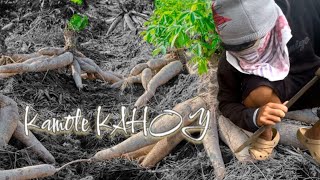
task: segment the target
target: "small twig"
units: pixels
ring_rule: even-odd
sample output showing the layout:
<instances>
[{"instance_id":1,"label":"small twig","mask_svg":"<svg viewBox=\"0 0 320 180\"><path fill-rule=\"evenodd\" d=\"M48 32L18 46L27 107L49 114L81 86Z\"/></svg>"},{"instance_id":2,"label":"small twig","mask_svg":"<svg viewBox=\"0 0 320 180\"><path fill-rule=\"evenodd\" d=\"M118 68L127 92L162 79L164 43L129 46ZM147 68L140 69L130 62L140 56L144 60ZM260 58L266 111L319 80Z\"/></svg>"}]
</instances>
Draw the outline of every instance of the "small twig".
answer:
<instances>
[{"instance_id":1,"label":"small twig","mask_svg":"<svg viewBox=\"0 0 320 180\"><path fill-rule=\"evenodd\" d=\"M57 171L59 171L68 166L75 163L84 162L91 162L91 159L77 159L79 160L70 161L72 162L67 163L59 168L57 168Z\"/></svg>"}]
</instances>

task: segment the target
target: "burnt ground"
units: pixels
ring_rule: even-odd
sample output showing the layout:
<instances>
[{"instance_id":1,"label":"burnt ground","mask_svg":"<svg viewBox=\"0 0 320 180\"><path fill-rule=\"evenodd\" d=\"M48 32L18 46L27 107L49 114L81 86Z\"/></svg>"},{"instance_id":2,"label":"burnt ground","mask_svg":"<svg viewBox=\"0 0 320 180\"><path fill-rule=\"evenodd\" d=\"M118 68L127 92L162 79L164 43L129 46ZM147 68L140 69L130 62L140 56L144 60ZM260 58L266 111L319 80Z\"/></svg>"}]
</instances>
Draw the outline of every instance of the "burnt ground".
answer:
<instances>
[{"instance_id":1,"label":"burnt ground","mask_svg":"<svg viewBox=\"0 0 320 180\"><path fill-rule=\"evenodd\" d=\"M8 79L0 80L0 92L14 99L18 103L21 119L23 120L26 106L30 107L32 115L39 114L39 121L55 118L59 119L68 115L74 115L78 107L82 111L82 115L88 119L93 128L98 105L102 107L103 115L111 114L114 123L118 123L120 107L125 106L131 109L135 101L144 91L142 85L134 85L122 92L101 81L84 80L84 89L80 91L76 88L72 77L67 69L40 73L30 73L18 75ZM170 155L160 162L156 168L148 169L140 168L136 162L120 159L97 163L83 163L72 165L52 176L44 179L177 179L214 179L213 171L202 145L195 145L185 141L179 144ZM16 1L0 1L0 8L5 11L0 11L0 28L9 23L16 17L22 16L28 12L32 15L26 19L15 23L9 31L2 31L0 39L1 51L7 53L31 53L40 48L49 46L64 47L63 34L64 21L70 12L67 7L71 5L62 1L56 0L52 1L27 1L20 3ZM89 27L79 34L80 50L87 56L95 60L100 67L122 74L127 75L132 67L138 63L145 62L151 58L152 46L144 42L137 32L124 31L121 23L109 37L105 35L109 26L96 20L92 20ZM320 178L320 168L308 161L308 155L297 149L281 145L276 148L277 152L273 159L265 162L241 164L233 157L229 149L221 143L221 149L227 168L226 179L299 179L303 178L314 179ZM73 133L61 135L48 134L43 132L33 131L36 136L53 155L56 159L56 165L60 166L72 160L91 157L95 152L123 141L127 136L120 134L110 137L107 132L99 139L94 132L84 135L77 135ZM149 117L154 117L164 109L172 109L176 104L193 97L197 94L198 79L197 75L189 75L185 72L159 88L156 95L148 105L150 110ZM9 146L5 149L0 151L0 169L9 169L44 163L38 157L16 140L12 139ZM96 7L95 12L108 19L113 16L107 10L111 1L98 2L93 0L92 4ZM149 3L146 8L152 7ZM40 2L45 2L42 7Z\"/></svg>"}]
</instances>

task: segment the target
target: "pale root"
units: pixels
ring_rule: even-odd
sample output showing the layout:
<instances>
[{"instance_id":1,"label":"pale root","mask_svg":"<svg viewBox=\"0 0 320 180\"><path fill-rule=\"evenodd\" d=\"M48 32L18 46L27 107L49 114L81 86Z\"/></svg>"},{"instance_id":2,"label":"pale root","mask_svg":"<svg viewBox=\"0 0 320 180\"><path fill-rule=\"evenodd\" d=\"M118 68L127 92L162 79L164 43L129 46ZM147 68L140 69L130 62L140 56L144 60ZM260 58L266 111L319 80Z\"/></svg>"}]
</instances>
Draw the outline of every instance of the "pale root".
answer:
<instances>
[{"instance_id":1,"label":"pale root","mask_svg":"<svg viewBox=\"0 0 320 180\"><path fill-rule=\"evenodd\" d=\"M136 134L135 134L124 141L110 148L97 152L92 158L93 161L98 161L109 160L113 158L119 157L126 153L132 152L144 147L156 143L161 139L153 137L150 135L145 136L142 131ZM201 97L195 97L177 105L172 109L178 113L183 117L183 126L187 126L193 122L187 118L190 113L198 110L203 107L205 109L205 103ZM166 132L174 128L178 124L180 120L177 116L168 115L164 115L155 122L151 128L154 133ZM171 136L172 136L176 133L172 133Z\"/></svg>"},{"instance_id":2,"label":"pale root","mask_svg":"<svg viewBox=\"0 0 320 180\"><path fill-rule=\"evenodd\" d=\"M150 151L143 159L141 163L141 166L147 168L153 167L164 158L168 155L169 155L172 150L182 141L183 141L185 137L182 132L178 132L172 136L166 137L162 139L158 142L155 145ZM193 130L189 130L188 133L192 133L199 132L199 129L191 129ZM193 122L192 124L191 122L191 126L196 126L197 124L197 122Z\"/></svg>"},{"instance_id":3,"label":"pale root","mask_svg":"<svg viewBox=\"0 0 320 180\"><path fill-rule=\"evenodd\" d=\"M147 155L155 145L156 144L153 144L149 145L135 151L124 154L121 156L129 160L131 160L138 159L139 157Z\"/></svg>"},{"instance_id":4,"label":"pale root","mask_svg":"<svg viewBox=\"0 0 320 180\"><path fill-rule=\"evenodd\" d=\"M143 25L144 24L135 17L136 16L131 16L131 17L134 22L135 23L140 26L142 27Z\"/></svg>"},{"instance_id":5,"label":"pale root","mask_svg":"<svg viewBox=\"0 0 320 180\"><path fill-rule=\"evenodd\" d=\"M96 161L101 161L108 160L122 156L123 154L138 150L139 149L146 146L156 143L158 140L154 138L151 138L147 136L144 136L143 132L140 132L134 135L122 142L114 146L107 149L102 150L96 153L91 159L91 160Z\"/></svg>"},{"instance_id":6,"label":"pale root","mask_svg":"<svg viewBox=\"0 0 320 180\"><path fill-rule=\"evenodd\" d=\"M0 171L0 179L3 180L24 180L40 178L46 177L54 175L57 171L57 169L52 165L46 164L43 164L39 165L29 166L25 167L16 169L4 170Z\"/></svg>"},{"instance_id":7,"label":"pale root","mask_svg":"<svg viewBox=\"0 0 320 180\"><path fill-rule=\"evenodd\" d=\"M157 59L153 59L148 61L147 63L148 67L152 69L152 70L156 70L160 69L169 63L163 58L159 58Z\"/></svg>"},{"instance_id":8,"label":"pale root","mask_svg":"<svg viewBox=\"0 0 320 180\"><path fill-rule=\"evenodd\" d=\"M211 113L208 131L207 131L205 136L204 137L203 142L204 148L211 162L212 166L214 169L215 178L220 180L224 178L225 176L226 171L224 162L222 156L219 143L218 128L217 120L216 111L214 104L209 105L211 106L210 113Z\"/></svg>"},{"instance_id":9,"label":"pale root","mask_svg":"<svg viewBox=\"0 0 320 180\"><path fill-rule=\"evenodd\" d=\"M82 70L87 73L96 73L97 71L97 69L93 66L82 60L82 58L76 57L75 58L78 62L80 66L81 70Z\"/></svg>"},{"instance_id":10,"label":"pale root","mask_svg":"<svg viewBox=\"0 0 320 180\"><path fill-rule=\"evenodd\" d=\"M28 135L25 134L25 128L23 124L19 121L18 122L17 127L13 135L16 139L22 142L25 146L29 148L47 163L55 163L55 159L52 155L41 143L33 134L30 130Z\"/></svg>"},{"instance_id":11,"label":"pale root","mask_svg":"<svg viewBox=\"0 0 320 180\"><path fill-rule=\"evenodd\" d=\"M185 137L181 134L183 133L178 133L173 136L164 138L158 142L156 144L152 149L144 158L141 164L142 167L148 168L153 167L165 157L170 154L170 153L184 138Z\"/></svg>"},{"instance_id":12,"label":"pale root","mask_svg":"<svg viewBox=\"0 0 320 180\"><path fill-rule=\"evenodd\" d=\"M94 73L96 78L100 79L107 82L114 83L115 83L121 80L120 78L115 75L113 74L115 73L111 73L108 71L103 71L92 59L84 57L77 57L78 60L80 64L81 68L86 66L84 65L87 64L87 68L91 68L90 69L91 70L83 68L82 70L87 72L90 73ZM94 69L92 69L93 66Z\"/></svg>"},{"instance_id":13,"label":"pale root","mask_svg":"<svg viewBox=\"0 0 320 180\"><path fill-rule=\"evenodd\" d=\"M125 22L128 26L131 31L135 31L136 29L132 20L128 13L127 12L124 16L124 20Z\"/></svg>"},{"instance_id":14,"label":"pale root","mask_svg":"<svg viewBox=\"0 0 320 180\"><path fill-rule=\"evenodd\" d=\"M17 124L19 120L19 116L17 104L10 98L1 94L0 95L0 148L2 148L7 145L7 144L11 138L17 126Z\"/></svg>"},{"instance_id":15,"label":"pale root","mask_svg":"<svg viewBox=\"0 0 320 180\"><path fill-rule=\"evenodd\" d=\"M10 64L2 66L0 66L0 73L14 73L33 72L40 72L57 69L62 68L72 63L73 61L73 57L72 53L68 52L65 53L59 56L53 57L49 57L43 60L42 60L35 64L35 63L30 64L24 63L20 63Z\"/></svg>"},{"instance_id":16,"label":"pale root","mask_svg":"<svg viewBox=\"0 0 320 180\"><path fill-rule=\"evenodd\" d=\"M32 58L35 58L41 56L37 53L34 53L30 54L15 54L10 57L17 63L20 63Z\"/></svg>"},{"instance_id":17,"label":"pale root","mask_svg":"<svg viewBox=\"0 0 320 180\"><path fill-rule=\"evenodd\" d=\"M106 82L115 83L119 81L121 81L121 79L115 76L107 71L100 71L94 74L96 78L100 79L101 80Z\"/></svg>"},{"instance_id":18,"label":"pale root","mask_svg":"<svg viewBox=\"0 0 320 180\"><path fill-rule=\"evenodd\" d=\"M166 54L164 57L150 60L147 63L148 67L152 69L153 70L158 70L170 63L170 62L177 61L177 59L175 59L173 55L169 54Z\"/></svg>"},{"instance_id":19,"label":"pale root","mask_svg":"<svg viewBox=\"0 0 320 180\"><path fill-rule=\"evenodd\" d=\"M33 58L27 59L27 60L22 63L24 64L31 64L43 61L47 59L48 57L49 56L45 56L41 55L42 56L38 56Z\"/></svg>"},{"instance_id":20,"label":"pale root","mask_svg":"<svg viewBox=\"0 0 320 180\"><path fill-rule=\"evenodd\" d=\"M81 75L81 69L79 64L77 60L74 60L72 64L71 65L71 69L73 78L78 89L82 89L83 87Z\"/></svg>"},{"instance_id":21,"label":"pale root","mask_svg":"<svg viewBox=\"0 0 320 180\"><path fill-rule=\"evenodd\" d=\"M147 63L142 63L138 64L133 68L132 69L130 72L130 76L135 76L139 74L146 68L148 68L148 67Z\"/></svg>"},{"instance_id":22,"label":"pale root","mask_svg":"<svg viewBox=\"0 0 320 180\"><path fill-rule=\"evenodd\" d=\"M143 86L146 91L147 89L147 87L149 83L153 76L153 73L151 69L149 68L147 68L143 70L141 74L141 81Z\"/></svg>"},{"instance_id":23,"label":"pale root","mask_svg":"<svg viewBox=\"0 0 320 180\"><path fill-rule=\"evenodd\" d=\"M221 115L218 119L219 135L222 140L231 150L234 153L238 147L239 147L248 140L249 137L240 128L234 124L227 118ZM234 154L237 159L241 162L246 162L250 161L254 162L255 161L251 156L249 153L249 147L247 147L238 153Z\"/></svg>"},{"instance_id":24,"label":"pale root","mask_svg":"<svg viewBox=\"0 0 320 180\"><path fill-rule=\"evenodd\" d=\"M11 77L19 73L0 73L0 79L3 79Z\"/></svg>"},{"instance_id":25,"label":"pale root","mask_svg":"<svg viewBox=\"0 0 320 180\"><path fill-rule=\"evenodd\" d=\"M142 96L141 95L137 101L136 100L135 106L139 108L146 105L149 100L153 97L155 93L157 88L162 85L166 83L181 72L183 69L183 64L179 61L173 61L164 67L152 78L148 84L147 89L148 89Z\"/></svg>"},{"instance_id":26,"label":"pale root","mask_svg":"<svg viewBox=\"0 0 320 180\"><path fill-rule=\"evenodd\" d=\"M132 10L129 12L129 13L143 18L147 20L149 16L145 14Z\"/></svg>"},{"instance_id":27,"label":"pale root","mask_svg":"<svg viewBox=\"0 0 320 180\"><path fill-rule=\"evenodd\" d=\"M137 83L141 83L141 76L140 74L135 76L130 76L127 78L119 81L111 85L111 88L121 88L123 90L129 86L134 84Z\"/></svg>"},{"instance_id":28,"label":"pale root","mask_svg":"<svg viewBox=\"0 0 320 180\"><path fill-rule=\"evenodd\" d=\"M108 36L116 27L120 22L123 17L124 16L120 16L120 14L112 23L109 28L106 34Z\"/></svg>"},{"instance_id":29,"label":"pale root","mask_svg":"<svg viewBox=\"0 0 320 180\"><path fill-rule=\"evenodd\" d=\"M52 47L44 47L46 48L42 48L36 52L41 55L52 56L57 56L62 54L66 51L65 50L64 48Z\"/></svg>"},{"instance_id":30,"label":"pale root","mask_svg":"<svg viewBox=\"0 0 320 180\"><path fill-rule=\"evenodd\" d=\"M112 71L110 71L108 72L115 76L121 79L124 79L124 76L120 74L116 73Z\"/></svg>"},{"instance_id":31,"label":"pale root","mask_svg":"<svg viewBox=\"0 0 320 180\"><path fill-rule=\"evenodd\" d=\"M197 117L195 117L192 119L188 119L188 117L191 113L195 113L197 111L201 108L203 108L207 109L207 105L203 98L197 96L195 97L190 99L176 105L172 110L179 113L183 118L183 122L182 126L186 126L192 123ZM154 123L150 129L154 133L162 133L174 128L180 121L178 117L177 116L165 115L157 120L156 123Z\"/></svg>"}]
</instances>

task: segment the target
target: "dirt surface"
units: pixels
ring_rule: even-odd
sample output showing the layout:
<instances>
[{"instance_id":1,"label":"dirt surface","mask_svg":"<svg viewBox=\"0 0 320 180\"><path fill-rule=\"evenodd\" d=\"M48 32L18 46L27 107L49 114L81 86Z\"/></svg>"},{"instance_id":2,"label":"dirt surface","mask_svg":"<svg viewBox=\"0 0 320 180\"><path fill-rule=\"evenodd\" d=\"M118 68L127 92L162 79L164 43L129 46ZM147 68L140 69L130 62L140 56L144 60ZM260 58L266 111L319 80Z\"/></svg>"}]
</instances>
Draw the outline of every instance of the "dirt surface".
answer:
<instances>
[{"instance_id":1,"label":"dirt surface","mask_svg":"<svg viewBox=\"0 0 320 180\"><path fill-rule=\"evenodd\" d=\"M84 89L79 91L76 87L72 77L67 69L56 70L43 73L30 73L18 75L8 79L0 80L0 93L12 98L17 102L22 122L26 106L30 107L30 117L39 114L39 122L49 119L55 118L59 119L68 115L74 115L79 108L94 129L97 107L102 106L102 115L110 114L114 118L113 123L118 123L121 105L132 109L134 103L144 91L142 85L134 85L122 92L116 89L110 88L110 84L100 81L84 80ZM195 145L185 141L178 145L171 154L158 164L157 168L147 169L140 168L136 162L120 159L98 163L83 163L72 165L53 176L44 179L175 179L213 179L213 171L202 145ZM9 23L15 18L30 13L30 17L15 23L10 30L2 31L0 39L1 51L7 53L32 53L40 48L49 46L64 47L63 34L64 24L72 5L59 0L45 1L27 1L23 3L16 1L0 1L0 28ZM103 69L110 70L126 76L134 65L151 59L152 46L144 42L137 32L124 31L121 23L110 36L106 36L109 25L96 20L92 20L89 27L79 34L80 51L93 60ZM308 161L309 156L298 150L291 147L278 146L274 159L265 162L241 164L234 159L229 149L222 144L221 149L227 168L226 179L297 179L302 178L315 179L320 178L320 169ZM107 132L102 138L98 138L94 132L84 135L77 135L73 133L61 135L56 135L33 131L36 136L53 155L56 159L56 165L60 166L72 160L91 157L95 152L123 141L127 136L120 134L109 136ZM171 109L177 104L197 95L198 75L190 75L185 72L157 90L157 93L148 105L150 110L149 117L154 117L165 109ZM19 142L12 139L8 147L0 151L0 170L16 168L43 163L37 156ZM106 12L112 1L93 1L89 4L96 8L90 14L96 13L107 19L112 17L112 11ZM151 1L143 1L150 3L139 8L151 11Z\"/></svg>"}]
</instances>

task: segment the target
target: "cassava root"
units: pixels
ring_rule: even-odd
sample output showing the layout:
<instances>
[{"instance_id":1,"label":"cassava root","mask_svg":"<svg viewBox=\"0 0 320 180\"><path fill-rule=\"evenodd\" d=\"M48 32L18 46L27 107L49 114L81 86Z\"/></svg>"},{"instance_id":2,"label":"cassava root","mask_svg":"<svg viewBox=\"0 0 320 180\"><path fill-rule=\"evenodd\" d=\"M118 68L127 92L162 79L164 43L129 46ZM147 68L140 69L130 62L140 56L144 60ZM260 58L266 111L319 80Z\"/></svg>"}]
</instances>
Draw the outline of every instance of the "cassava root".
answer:
<instances>
[{"instance_id":1,"label":"cassava root","mask_svg":"<svg viewBox=\"0 0 320 180\"><path fill-rule=\"evenodd\" d=\"M57 171L57 169L52 165L46 164L42 164L40 165L28 166L26 167L14 169L0 171L0 179L7 180L26 180L30 179L46 177L54 175Z\"/></svg>"},{"instance_id":2,"label":"cassava root","mask_svg":"<svg viewBox=\"0 0 320 180\"><path fill-rule=\"evenodd\" d=\"M147 89L143 95L139 97L134 106L139 108L147 104L148 101L153 97L155 93L157 88L162 85L166 83L181 72L183 69L183 64L179 61L173 61L161 69L150 81L147 86Z\"/></svg>"},{"instance_id":3,"label":"cassava root","mask_svg":"<svg viewBox=\"0 0 320 180\"><path fill-rule=\"evenodd\" d=\"M52 176L59 171L72 164L82 162L90 162L90 160L88 159L77 159L79 160L72 161L66 164L59 168L57 168L52 165L48 164L44 164L29 166L21 168L6 170L1 170L0 173L0 179L3 180L26 180L31 179L42 178L50 176Z\"/></svg>"},{"instance_id":4,"label":"cassava root","mask_svg":"<svg viewBox=\"0 0 320 180\"><path fill-rule=\"evenodd\" d=\"M53 156L42 144L33 134L30 130L28 135L25 134L24 125L19 121L17 125L17 127L13 135L16 139L22 142L26 147L30 147L30 149L46 162L49 163L55 163L55 159Z\"/></svg>"},{"instance_id":5,"label":"cassava root","mask_svg":"<svg viewBox=\"0 0 320 180\"><path fill-rule=\"evenodd\" d=\"M97 161L110 160L110 159L122 156L124 154L135 151L146 146L153 144L159 141L161 139L150 136L145 136L142 131L130 137L124 141L114 146L104 150L97 152L92 158L93 161ZM179 104L174 107L173 110L180 113L183 118L184 116L183 127L193 122L185 118L191 113L189 112L194 112L203 107L205 103L201 97L194 98ZM179 121L178 117L169 115L164 115L155 122L151 128L154 133L158 133L165 132L173 128L177 125ZM175 134L170 134L173 135Z\"/></svg>"},{"instance_id":6,"label":"cassava root","mask_svg":"<svg viewBox=\"0 0 320 180\"><path fill-rule=\"evenodd\" d=\"M17 105L12 99L1 94L0 95L0 148L1 148L5 147L11 138L15 130L16 130L17 124L19 120L18 108Z\"/></svg>"}]
</instances>

